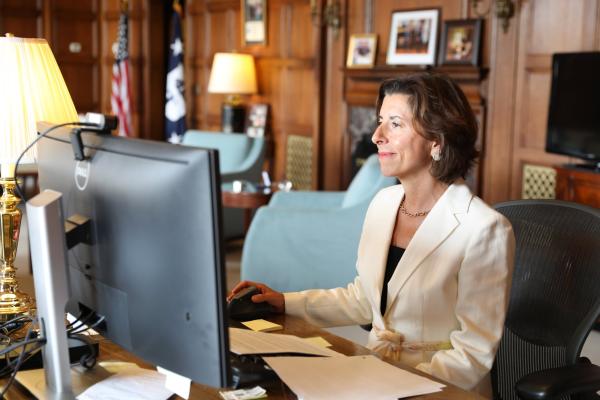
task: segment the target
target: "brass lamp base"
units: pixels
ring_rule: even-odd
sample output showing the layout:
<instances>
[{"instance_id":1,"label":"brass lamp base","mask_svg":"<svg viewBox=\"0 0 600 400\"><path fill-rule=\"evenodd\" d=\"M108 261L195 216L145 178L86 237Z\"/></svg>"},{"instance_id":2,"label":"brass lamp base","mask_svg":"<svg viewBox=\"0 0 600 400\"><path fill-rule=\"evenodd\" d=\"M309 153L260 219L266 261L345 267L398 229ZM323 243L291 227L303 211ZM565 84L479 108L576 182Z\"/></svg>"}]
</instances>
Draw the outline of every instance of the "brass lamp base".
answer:
<instances>
[{"instance_id":1,"label":"brass lamp base","mask_svg":"<svg viewBox=\"0 0 600 400\"><path fill-rule=\"evenodd\" d=\"M2 178L0 182L3 192L0 198L0 313L0 322L5 322L21 315L28 314L34 309L34 304L29 296L19 291L14 262L16 255L20 230L22 212L16 207L21 200L13 194L16 184L15 178Z\"/></svg>"},{"instance_id":2,"label":"brass lamp base","mask_svg":"<svg viewBox=\"0 0 600 400\"><path fill-rule=\"evenodd\" d=\"M0 323L6 322L23 315L29 315L33 316L33 311L35 308L35 304L30 297L26 294L17 290L15 293L6 293L0 295Z\"/></svg>"}]
</instances>

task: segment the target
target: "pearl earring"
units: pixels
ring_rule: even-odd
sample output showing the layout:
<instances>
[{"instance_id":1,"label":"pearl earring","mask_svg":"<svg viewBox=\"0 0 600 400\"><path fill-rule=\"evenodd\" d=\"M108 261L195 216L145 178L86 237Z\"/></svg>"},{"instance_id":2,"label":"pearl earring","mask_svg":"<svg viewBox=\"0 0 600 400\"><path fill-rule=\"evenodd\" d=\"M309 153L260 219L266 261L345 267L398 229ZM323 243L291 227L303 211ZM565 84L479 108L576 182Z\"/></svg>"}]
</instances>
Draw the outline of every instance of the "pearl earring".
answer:
<instances>
[{"instance_id":1,"label":"pearl earring","mask_svg":"<svg viewBox=\"0 0 600 400\"><path fill-rule=\"evenodd\" d=\"M432 159L437 162L438 161L440 161L441 157L441 153L439 149L431 154Z\"/></svg>"}]
</instances>

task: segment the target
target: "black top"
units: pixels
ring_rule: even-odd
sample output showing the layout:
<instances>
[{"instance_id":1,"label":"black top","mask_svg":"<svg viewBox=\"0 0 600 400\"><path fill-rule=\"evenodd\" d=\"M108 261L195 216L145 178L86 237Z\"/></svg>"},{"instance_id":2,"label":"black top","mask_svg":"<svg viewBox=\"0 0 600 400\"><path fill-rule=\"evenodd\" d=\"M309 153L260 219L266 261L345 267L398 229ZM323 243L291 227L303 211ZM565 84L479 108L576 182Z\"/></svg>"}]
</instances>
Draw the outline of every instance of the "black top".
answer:
<instances>
[{"instance_id":1,"label":"black top","mask_svg":"<svg viewBox=\"0 0 600 400\"><path fill-rule=\"evenodd\" d=\"M382 291L380 306L381 315L384 315L387 305L388 283L392 276L395 270L398 263L402 257L405 251L405 249L396 246L390 245L388 253L387 261L383 284Z\"/></svg>"}]
</instances>

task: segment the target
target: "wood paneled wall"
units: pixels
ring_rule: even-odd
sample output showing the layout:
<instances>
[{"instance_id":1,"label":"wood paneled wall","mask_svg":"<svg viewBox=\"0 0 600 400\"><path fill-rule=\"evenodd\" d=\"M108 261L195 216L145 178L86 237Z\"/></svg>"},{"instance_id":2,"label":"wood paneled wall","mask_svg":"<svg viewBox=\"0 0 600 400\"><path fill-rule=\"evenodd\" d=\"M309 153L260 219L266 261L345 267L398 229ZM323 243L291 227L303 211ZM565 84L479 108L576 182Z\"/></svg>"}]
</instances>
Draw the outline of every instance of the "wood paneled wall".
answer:
<instances>
[{"instance_id":1,"label":"wood paneled wall","mask_svg":"<svg viewBox=\"0 0 600 400\"><path fill-rule=\"evenodd\" d=\"M385 62L389 39L392 11L433 8L438 8L440 12L439 32L441 33L444 20L472 18L479 17L468 0L346 0L341 2L344 10L342 31L337 39L331 37L331 32L327 43L326 96L327 117L325 125L322 175L323 179L323 188L333 190L345 188L350 181L350 138L347 131L348 123L348 107L352 105L375 105L378 84L381 80L400 74L418 70L418 68L387 67ZM378 38L378 48L374 70L348 71L344 74L345 56L350 36L356 33L376 33ZM484 109L487 81L476 76L473 82L472 76L478 72L468 72L464 78L460 78L464 74L457 68L449 67L444 71L462 80L462 86L479 116L484 131L485 116ZM489 37L490 27L485 20L481 57L481 66L485 69L489 63L489 41L484 40ZM345 82L344 75L348 78ZM483 130L481 136L485 136Z\"/></svg>"},{"instance_id":2,"label":"wood paneled wall","mask_svg":"<svg viewBox=\"0 0 600 400\"><path fill-rule=\"evenodd\" d=\"M189 128L219 130L222 96L209 94L206 90L213 56L216 51L240 51L255 55L258 74L259 94L246 99L250 102L264 102L270 104L271 169L274 179L282 179L285 174L287 136L292 135L310 137L313 144L313 188L343 189L347 183L346 171L348 142L345 70L345 55L349 37L354 33L373 32L379 34L377 65L384 65L391 17L393 10L440 7L442 20L477 17L470 0L340 0L342 25L337 33L322 25L322 10L331 0L268 0L266 46L241 46L240 0L187 0L185 6L186 95ZM490 9L484 25L482 67L489 67L489 73L476 90L486 108L483 161L483 198L491 203L520 197L522 167L526 163L548 166L574 160L545 153L544 147L549 96L551 56L553 52L600 50L600 0L515 0L516 11L507 32L503 32L490 0L480 0L479 11ZM62 69L79 111L110 111L110 82L113 59L112 48L117 32L119 0L0 0L0 32L10 31L19 36L48 38ZM163 140L163 124L165 52L167 37L166 28L170 15L170 3L159 0L130 1L130 48L136 136ZM313 2L316 6L316 21L310 16Z\"/></svg>"},{"instance_id":3,"label":"wood paneled wall","mask_svg":"<svg viewBox=\"0 0 600 400\"><path fill-rule=\"evenodd\" d=\"M0 0L0 33L9 32L21 37L43 37L48 41L56 58L78 112L83 113L91 111L111 113L110 101L112 69L114 58L112 50L117 34L120 5L120 0ZM163 136L164 80L164 33L165 3L160 0L130 1L129 46L131 66L131 87L132 91L134 136L161 140Z\"/></svg>"},{"instance_id":4,"label":"wood paneled wall","mask_svg":"<svg viewBox=\"0 0 600 400\"><path fill-rule=\"evenodd\" d=\"M200 129L220 130L221 105L224 99L223 95L209 94L207 88L213 56L217 52L229 52L236 51L252 54L255 58L258 83L258 93L245 99L247 103L269 103L269 132L271 144L271 169L274 179L279 180L285 177L286 145L289 134L313 138L313 188L318 186L318 173L321 109L322 102L321 89L321 28L311 20L310 0L269 0L267 10L267 44L258 46L242 46L240 0L189 0L187 4L186 36L193 39L186 40L186 83L189 126Z\"/></svg>"},{"instance_id":5,"label":"wood paneled wall","mask_svg":"<svg viewBox=\"0 0 600 400\"><path fill-rule=\"evenodd\" d=\"M133 136L147 139L164 140L165 58L166 39L165 28L166 20L171 16L167 11L166 3L160 0L129 1L129 51L132 99L132 110ZM113 45L117 39L121 0L101 0L100 22L101 76L101 111L105 113L111 113L111 106L110 102L111 92L112 67L114 62Z\"/></svg>"},{"instance_id":6,"label":"wood paneled wall","mask_svg":"<svg viewBox=\"0 0 600 400\"><path fill-rule=\"evenodd\" d=\"M37 0L2 0L0 3L0 35L7 33L12 33L16 36L21 37L42 37L44 34L43 30L44 10L42 3Z\"/></svg>"},{"instance_id":7,"label":"wood paneled wall","mask_svg":"<svg viewBox=\"0 0 600 400\"><path fill-rule=\"evenodd\" d=\"M545 152L545 143L551 76L551 59L554 52L600 51L600 0L523 0L518 2L516 14L507 33L503 33L496 22L493 27L491 47L490 84L487 153L484 168L485 176L483 198L492 203L521 197L522 176L523 164L531 164L548 166L578 161Z\"/></svg>"}]
</instances>

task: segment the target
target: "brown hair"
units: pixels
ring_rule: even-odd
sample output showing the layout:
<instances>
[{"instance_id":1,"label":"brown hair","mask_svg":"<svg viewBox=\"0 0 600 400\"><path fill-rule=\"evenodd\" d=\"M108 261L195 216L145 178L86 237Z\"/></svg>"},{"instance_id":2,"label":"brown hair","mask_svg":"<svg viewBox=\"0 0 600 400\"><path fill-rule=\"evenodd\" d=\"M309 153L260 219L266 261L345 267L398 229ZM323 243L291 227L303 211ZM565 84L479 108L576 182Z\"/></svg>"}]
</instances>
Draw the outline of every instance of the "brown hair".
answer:
<instances>
[{"instance_id":1,"label":"brown hair","mask_svg":"<svg viewBox=\"0 0 600 400\"><path fill-rule=\"evenodd\" d=\"M438 142L441 148L441 157L439 161L432 161L430 172L437 179L446 183L451 183L460 177L465 178L478 156L478 152L475 147L478 129L477 121L465 95L458 85L446 75L424 72L386 80L381 84L377 101L377 115L378 117L385 96L397 94L404 94L409 96L409 104L412 110L414 127L417 132L426 139Z\"/></svg>"}]
</instances>

